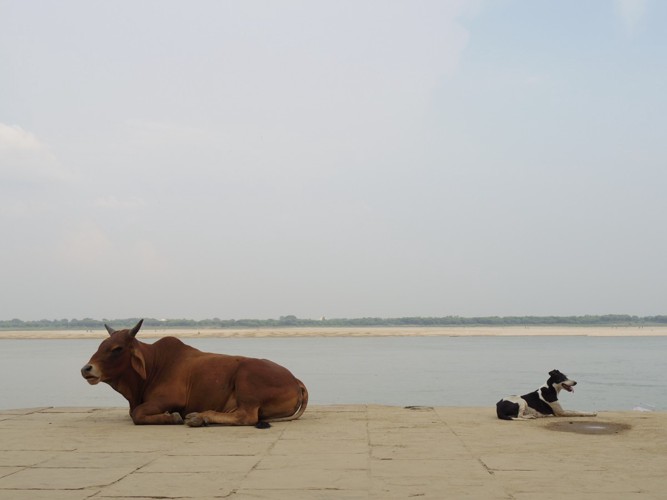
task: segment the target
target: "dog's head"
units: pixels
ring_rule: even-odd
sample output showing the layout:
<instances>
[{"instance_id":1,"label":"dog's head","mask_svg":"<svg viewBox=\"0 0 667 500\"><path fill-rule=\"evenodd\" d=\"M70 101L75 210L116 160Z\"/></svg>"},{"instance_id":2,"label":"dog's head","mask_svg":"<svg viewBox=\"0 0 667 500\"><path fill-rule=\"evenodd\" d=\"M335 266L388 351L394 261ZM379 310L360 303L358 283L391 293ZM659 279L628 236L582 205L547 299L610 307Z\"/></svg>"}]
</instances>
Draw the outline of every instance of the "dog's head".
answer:
<instances>
[{"instance_id":1,"label":"dog's head","mask_svg":"<svg viewBox=\"0 0 667 500\"><path fill-rule=\"evenodd\" d=\"M562 388L569 392L574 392L574 387L577 383L576 381L569 379L566 375L562 373L558 370L553 370L549 372L549 378L546 384L555 388L559 392Z\"/></svg>"}]
</instances>

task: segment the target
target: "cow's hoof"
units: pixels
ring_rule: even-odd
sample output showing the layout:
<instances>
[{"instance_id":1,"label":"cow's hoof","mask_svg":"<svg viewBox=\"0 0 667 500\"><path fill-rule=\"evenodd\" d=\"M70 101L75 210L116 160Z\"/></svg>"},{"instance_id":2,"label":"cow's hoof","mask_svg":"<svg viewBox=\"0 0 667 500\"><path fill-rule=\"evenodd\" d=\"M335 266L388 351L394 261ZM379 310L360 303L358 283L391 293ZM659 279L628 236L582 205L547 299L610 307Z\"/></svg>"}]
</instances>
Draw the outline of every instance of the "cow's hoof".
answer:
<instances>
[{"instance_id":1,"label":"cow's hoof","mask_svg":"<svg viewBox=\"0 0 667 500\"><path fill-rule=\"evenodd\" d=\"M171 413L171 419L172 417L173 424L179 424L179 425L184 423L184 421L182 417L179 413L175 412L173 413Z\"/></svg>"},{"instance_id":2,"label":"cow's hoof","mask_svg":"<svg viewBox=\"0 0 667 500\"><path fill-rule=\"evenodd\" d=\"M185 425L192 427L198 427L205 426L207 423L205 419L198 413L191 413L185 416Z\"/></svg>"}]
</instances>

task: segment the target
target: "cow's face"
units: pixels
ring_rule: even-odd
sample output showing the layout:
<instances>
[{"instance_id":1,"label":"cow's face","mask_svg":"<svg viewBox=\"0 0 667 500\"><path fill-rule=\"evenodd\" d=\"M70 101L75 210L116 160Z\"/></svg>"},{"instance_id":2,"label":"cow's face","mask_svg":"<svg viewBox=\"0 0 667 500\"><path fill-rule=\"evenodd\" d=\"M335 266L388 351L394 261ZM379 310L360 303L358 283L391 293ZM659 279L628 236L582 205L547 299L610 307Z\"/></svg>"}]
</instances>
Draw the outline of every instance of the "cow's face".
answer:
<instances>
[{"instance_id":1,"label":"cow's face","mask_svg":"<svg viewBox=\"0 0 667 500\"><path fill-rule=\"evenodd\" d=\"M142 324L143 319L134 328L116 331L105 325L111 335L101 343L96 352L81 370L81 374L92 386L102 382L107 382L116 379L129 370L134 369L145 377L145 368L143 364L143 358L139 352L135 336Z\"/></svg>"}]
</instances>

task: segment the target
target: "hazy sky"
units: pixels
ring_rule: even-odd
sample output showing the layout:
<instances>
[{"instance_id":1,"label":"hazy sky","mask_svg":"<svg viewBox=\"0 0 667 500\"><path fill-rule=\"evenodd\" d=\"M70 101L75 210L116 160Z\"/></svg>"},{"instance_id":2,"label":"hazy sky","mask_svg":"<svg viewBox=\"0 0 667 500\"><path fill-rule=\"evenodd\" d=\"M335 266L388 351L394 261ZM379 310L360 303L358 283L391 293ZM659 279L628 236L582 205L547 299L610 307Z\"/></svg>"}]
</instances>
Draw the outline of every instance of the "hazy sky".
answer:
<instances>
[{"instance_id":1,"label":"hazy sky","mask_svg":"<svg viewBox=\"0 0 667 500\"><path fill-rule=\"evenodd\" d=\"M667 1L444 1L44 1L0 0L0 319L157 317L198 318L354 317L626 314L667 314Z\"/></svg>"}]
</instances>

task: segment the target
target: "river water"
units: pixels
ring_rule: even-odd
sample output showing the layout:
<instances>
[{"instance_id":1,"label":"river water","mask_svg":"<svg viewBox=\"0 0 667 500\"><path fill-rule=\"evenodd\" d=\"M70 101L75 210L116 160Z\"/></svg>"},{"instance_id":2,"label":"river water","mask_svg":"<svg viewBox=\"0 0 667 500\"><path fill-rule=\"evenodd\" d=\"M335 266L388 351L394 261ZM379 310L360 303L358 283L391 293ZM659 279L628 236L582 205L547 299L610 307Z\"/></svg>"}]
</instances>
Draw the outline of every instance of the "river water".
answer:
<instances>
[{"instance_id":1,"label":"river water","mask_svg":"<svg viewBox=\"0 0 667 500\"><path fill-rule=\"evenodd\" d=\"M667 393L664 380L667 337L588 337L550 336L518 337L451 337L231 338L186 339L186 343L207 351L267 358L286 366L308 386L311 404L365 404L493 407L500 397L532 391L544 383L550 370L557 368L579 382L574 393L560 393L564 408L583 410L667 410ZM125 406L127 401L105 384L90 387L78 372L97 348L100 340L50 340L0 340L0 409L52 406L77 406L92 407Z\"/></svg>"}]
</instances>

